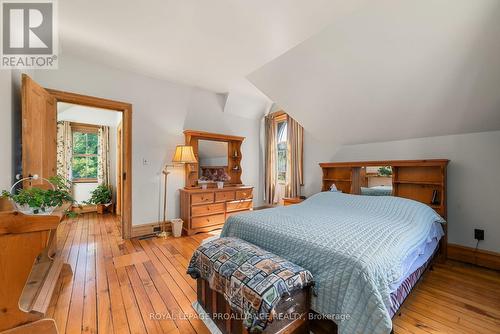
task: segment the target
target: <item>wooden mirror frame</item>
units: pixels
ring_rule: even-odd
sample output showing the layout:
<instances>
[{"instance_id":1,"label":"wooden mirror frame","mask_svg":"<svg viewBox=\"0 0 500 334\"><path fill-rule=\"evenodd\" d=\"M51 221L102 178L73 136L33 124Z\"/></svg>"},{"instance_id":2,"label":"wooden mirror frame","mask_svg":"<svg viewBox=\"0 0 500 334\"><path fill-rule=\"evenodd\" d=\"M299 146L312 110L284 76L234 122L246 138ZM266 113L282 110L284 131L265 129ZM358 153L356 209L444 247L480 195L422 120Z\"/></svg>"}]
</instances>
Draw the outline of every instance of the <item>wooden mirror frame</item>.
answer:
<instances>
[{"instance_id":1,"label":"wooden mirror frame","mask_svg":"<svg viewBox=\"0 0 500 334\"><path fill-rule=\"evenodd\" d=\"M242 158L241 147L245 137L228 135L192 130L185 130L184 132L186 145L192 146L195 157L199 162L199 140L205 140L227 142L228 144L228 168L227 172L232 179L226 183L232 185L242 185L241 178L242 173L241 162ZM186 164L185 183L185 188L195 188L199 187L197 182L199 178L199 163L194 164Z\"/></svg>"}]
</instances>

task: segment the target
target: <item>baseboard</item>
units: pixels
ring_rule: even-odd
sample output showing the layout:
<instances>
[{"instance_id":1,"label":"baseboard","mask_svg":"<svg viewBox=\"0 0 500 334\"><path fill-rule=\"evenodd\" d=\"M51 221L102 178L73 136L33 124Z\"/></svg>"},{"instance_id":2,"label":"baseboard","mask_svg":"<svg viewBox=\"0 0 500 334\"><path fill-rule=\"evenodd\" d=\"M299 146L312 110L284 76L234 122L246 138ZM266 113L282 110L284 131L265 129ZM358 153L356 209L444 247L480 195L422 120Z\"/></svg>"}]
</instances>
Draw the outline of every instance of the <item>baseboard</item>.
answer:
<instances>
[{"instance_id":1,"label":"baseboard","mask_svg":"<svg viewBox=\"0 0 500 334\"><path fill-rule=\"evenodd\" d=\"M158 222L154 223L136 225L133 225L131 231L131 238L134 238L157 233L159 233L154 230L156 228L161 228L162 224L164 224L163 222ZM165 224L165 231L170 232L171 232L171 224L168 220Z\"/></svg>"},{"instance_id":2,"label":"baseboard","mask_svg":"<svg viewBox=\"0 0 500 334\"><path fill-rule=\"evenodd\" d=\"M473 248L454 244L448 244L448 251L447 258L450 259L468 263L496 270L500 270L500 253L489 251L477 249L477 250Z\"/></svg>"}]
</instances>

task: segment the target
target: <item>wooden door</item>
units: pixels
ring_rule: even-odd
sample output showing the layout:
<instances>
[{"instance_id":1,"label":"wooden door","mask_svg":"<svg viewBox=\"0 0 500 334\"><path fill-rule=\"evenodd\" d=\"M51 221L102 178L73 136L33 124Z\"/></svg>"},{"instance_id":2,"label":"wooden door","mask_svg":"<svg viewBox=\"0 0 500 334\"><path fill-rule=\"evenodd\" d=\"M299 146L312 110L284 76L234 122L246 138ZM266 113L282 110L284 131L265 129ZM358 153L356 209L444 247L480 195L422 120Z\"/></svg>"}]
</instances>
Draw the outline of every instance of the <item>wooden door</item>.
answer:
<instances>
[{"instance_id":1,"label":"wooden door","mask_svg":"<svg viewBox=\"0 0 500 334\"><path fill-rule=\"evenodd\" d=\"M22 80L22 172L24 177L37 174L41 177L46 178L56 175L57 145L57 106L56 99L28 76L23 73ZM40 180L32 183L35 185L41 185L48 186L47 183Z\"/></svg>"}]
</instances>

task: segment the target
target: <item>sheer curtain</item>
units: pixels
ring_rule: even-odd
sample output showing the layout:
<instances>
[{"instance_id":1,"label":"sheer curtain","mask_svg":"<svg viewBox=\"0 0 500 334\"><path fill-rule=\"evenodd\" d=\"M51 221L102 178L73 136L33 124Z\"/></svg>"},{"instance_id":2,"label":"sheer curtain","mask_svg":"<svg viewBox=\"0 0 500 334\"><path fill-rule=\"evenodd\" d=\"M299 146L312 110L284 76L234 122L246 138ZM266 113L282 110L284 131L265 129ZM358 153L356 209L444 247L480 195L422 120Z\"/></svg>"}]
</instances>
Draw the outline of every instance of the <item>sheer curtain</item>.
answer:
<instances>
[{"instance_id":1,"label":"sheer curtain","mask_svg":"<svg viewBox=\"0 0 500 334\"><path fill-rule=\"evenodd\" d=\"M72 133L71 126L69 121L59 121L57 124L57 175L64 177L68 180L72 180L72 172L71 168L72 162Z\"/></svg>"},{"instance_id":2,"label":"sheer curtain","mask_svg":"<svg viewBox=\"0 0 500 334\"><path fill-rule=\"evenodd\" d=\"M278 201L276 194L277 172L277 144L276 129L275 118L273 114L270 114L265 117L265 188L265 200L267 204L272 205L277 203Z\"/></svg>"},{"instance_id":3,"label":"sheer curtain","mask_svg":"<svg viewBox=\"0 0 500 334\"><path fill-rule=\"evenodd\" d=\"M287 115L287 141L288 145L287 160L286 186L285 195L287 197L299 197L301 194L301 186L304 184L303 179L303 138L304 134L303 127L291 117Z\"/></svg>"},{"instance_id":4,"label":"sheer curtain","mask_svg":"<svg viewBox=\"0 0 500 334\"><path fill-rule=\"evenodd\" d=\"M98 163L98 172L97 176L99 185L100 184L110 185L110 177L109 173L110 169L109 136L109 126L100 126L98 131L99 145L98 152L99 156Z\"/></svg>"}]
</instances>

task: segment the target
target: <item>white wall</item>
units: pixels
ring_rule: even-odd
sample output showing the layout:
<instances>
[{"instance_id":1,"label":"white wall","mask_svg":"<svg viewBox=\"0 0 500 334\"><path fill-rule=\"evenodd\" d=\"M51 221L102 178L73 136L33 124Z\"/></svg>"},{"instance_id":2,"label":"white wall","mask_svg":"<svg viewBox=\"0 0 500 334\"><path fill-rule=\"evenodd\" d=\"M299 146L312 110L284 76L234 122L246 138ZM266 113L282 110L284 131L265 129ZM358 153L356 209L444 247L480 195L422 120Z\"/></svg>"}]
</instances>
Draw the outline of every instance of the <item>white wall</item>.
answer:
<instances>
[{"instance_id":1,"label":"white wall","mask_svg":"<svg viewBox=\"0 0 500 334\"><path fill-rule=\"evenodd\" d=\"M0 70L0 147L0 158L2 162L0 164L0 190L9 190L12 184L12 173L13 175L12 166L13 166L12 159L12 93L11 89L12 83L10 70Z\"/></svg>"},{"instance_id":2,"label":"white wall","mask_svg":"<svg viewBox=\"0 0 500 334\"><path fill-rule=\"evenodd\" d=\"M73 197L77 203L84 205L84 201L88 201L90 197L90 193L97 188L98 184L99 183L74 183L72 189L72 193Z\"/></svg>"},{"instance_id":3,"label":"white wall","mask_svg":"<svg viewBox=\"0 0 500 334\"><path fill-rule=\"evenodd\" d=\"M338 146L333 144L325 145L325 143L319 140L314 133L312 133L306 129L304 129L304 160L303 164L304 172L304 185L302 188L302 195L309 196L321 191L322 187L322 171L318 163L331 161Z\"/></svg>"},{"instance_id":4,"label":"white wall","mask_svg":"<svg viewBox=\"0 0 500 334\"><path fill-rule=\"evenodd\" d=\"M35 71L34 79L45 87L57 89L127 102L133 104L133 163L133 191L132 208L134 225L158 221L161 216L161 171L165 163L170 162L175 146L184 142L183 129L192 129L243 136L247 137L242 146L243 159L242 164L244 183L256 186L255 206L262 202L259 189L259 149L258 145L259 129L259 121L224 113L220 100L215 93L187 86L147 77L133 73L111 68L67 54L60 56L59 70L41 70ZM168 218L179 217L179 200L178 189L184 186L184 169L176 167L172 169L169 178L168 205ZM143 165L143 159L147 160L147 164Z\"/></svg>"},{"instance_id":5,"label":"white wall","mask_svg":"<svg viewBox=\"0 0 500 334\"><path fill-rule=\"evenodd\" d=\"M475 248L474 228L480 228L485 230L485 240L480 242L479 248L496 252L500 252L500 207L499 203L500 185L500 131L445 136L356 145L348 145L341 147L334 157L334 161L388 160L395 159L419 159L442 158L450 159L448 174L448 219L449 243L454 243Z\"/></svg>"}]
</instances>

